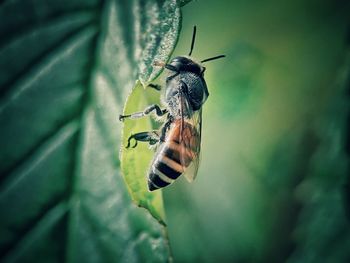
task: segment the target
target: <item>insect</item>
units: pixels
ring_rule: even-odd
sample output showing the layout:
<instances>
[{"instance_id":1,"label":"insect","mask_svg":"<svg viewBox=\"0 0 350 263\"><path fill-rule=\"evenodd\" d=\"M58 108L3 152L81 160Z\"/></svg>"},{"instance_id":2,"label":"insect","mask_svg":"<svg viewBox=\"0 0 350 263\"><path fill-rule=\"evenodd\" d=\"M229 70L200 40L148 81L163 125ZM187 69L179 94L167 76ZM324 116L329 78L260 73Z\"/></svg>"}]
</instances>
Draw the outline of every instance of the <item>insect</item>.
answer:
<instances>
[{"instance_id":1,"label":"insect","mask_svg":"<svg viewBox=\"0 0 350 263\"><path fill-rule=\"evenodd\" d=\"M147 142L151 145L158 145L157 150L150 167L148 174L148 187L150 192L167 186L174 182L179 176L183 174L189 182L193 181L197 175L201 145L202 115L202 106L208 98L209 94L204 77L205 68L201 63L225 57L224 55L217 56L202 60L200 63L196 62L190 57L192 53L195 41L196 33L196 27L194 27L193 32L190 51L188 56L179 56L174 58L167 64L160 62L155 62L154 65L163 67L169 71L166 81L165 91L163 92L162 100L165 106L164 109L157 105L148 106L144 111L118 116L121 121L127 118L135 119L140 118L149 114L155 112L157 116L164 116L166 113L166 120L159 130L141 132L131 135L128 139L127 148L131 147L131 141L134 140L135 142L132 148L136 148L138 141ZM158 90L162 90L158 85L150 84L149 86Z\"/></svg>"}]
</instances>

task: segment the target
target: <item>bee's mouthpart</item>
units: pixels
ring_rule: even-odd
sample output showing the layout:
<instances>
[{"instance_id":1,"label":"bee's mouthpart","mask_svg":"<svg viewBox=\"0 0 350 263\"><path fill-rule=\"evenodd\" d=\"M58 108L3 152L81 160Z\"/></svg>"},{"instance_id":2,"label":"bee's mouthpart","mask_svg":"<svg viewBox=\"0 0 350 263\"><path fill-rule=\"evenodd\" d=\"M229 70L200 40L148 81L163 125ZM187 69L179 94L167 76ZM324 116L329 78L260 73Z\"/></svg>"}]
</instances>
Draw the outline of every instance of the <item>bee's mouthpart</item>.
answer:
<instances>
[{"instance_id":1,"label":"bee's mouthpart","mask_svg":"<svg viewBox=\"0 0 350 263\"><path fill-rule=\"evenodd\" d=\"M154 61L153 64L153 66L161 67L165 67L166 64L164 62L160 61Z\"/></svg>"}]
</instances>

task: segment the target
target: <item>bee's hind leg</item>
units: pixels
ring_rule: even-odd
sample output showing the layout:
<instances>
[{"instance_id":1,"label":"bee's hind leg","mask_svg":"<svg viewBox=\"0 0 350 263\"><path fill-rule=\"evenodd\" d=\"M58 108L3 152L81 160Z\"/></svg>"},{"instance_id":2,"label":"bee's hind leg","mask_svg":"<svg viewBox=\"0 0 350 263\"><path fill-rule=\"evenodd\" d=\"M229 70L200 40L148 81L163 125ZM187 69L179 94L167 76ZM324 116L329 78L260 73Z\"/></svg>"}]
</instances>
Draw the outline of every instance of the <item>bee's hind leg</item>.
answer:
<instances>
[{"instance_id":1,"label":"bee's hind leg","mask_svg":"<svg viewBox=\"0 0 350 263\"><path fill-rule=\"evenodd\" d=\"M164 142L165 140L166 135L168 130L169 130L171 125L173 121L173 119L170 115L169 113L168 118L168 119L166 123L165 123L161 129L160 134L159 141Z\"/></svg>"},{"instance_id":2,"label":"bee's hind leg","mask_svg":"<svg viewBox=\"0 0 350 263\"><path fill-rule=\"evenodd\" d=\"M134 113L126 115L121 115L119 116L119 120L122 121L126 118L136 119L139 118L143 117L149 114L153 111L155 111L157 116L162 116L168 112L167 108L162 110L159 105L154 104L149 106L143 111Z\"/></svg>"},{"instance_id":3,"label":"bee's hind leg","mask_svg":"<svg viewBox=\"0 0 350 263\"><path fill-rule=\"evenodd\" d=\"M131 147L134 148L137 146L138 142L139 141L143 142L147 142L151 145L153 145L159 142L159 135L157 131L151 131L149 132L140 132L132 135L128 138L128 142L126 148L130 148L131 142L131 140L135 140L135 144Z\"/></svg>"}]
</instances>

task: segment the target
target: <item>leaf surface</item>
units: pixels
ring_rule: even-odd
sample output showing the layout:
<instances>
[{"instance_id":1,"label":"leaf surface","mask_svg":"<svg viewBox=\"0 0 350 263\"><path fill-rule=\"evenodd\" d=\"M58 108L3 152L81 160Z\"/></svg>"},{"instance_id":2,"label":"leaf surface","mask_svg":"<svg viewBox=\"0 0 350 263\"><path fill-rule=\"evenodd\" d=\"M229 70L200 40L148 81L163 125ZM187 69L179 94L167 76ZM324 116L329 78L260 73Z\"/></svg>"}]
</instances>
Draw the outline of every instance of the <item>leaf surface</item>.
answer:
<instances>
[{"instance_id":1,"label":"leaf surface","mask_svg":"<svg viewBox=\"0 0 350 263\"><path fill-rule=\"evenodd\" d=\"M0 207L2 215L0 221L0 257L3 262L63 262L164 262L170 257L164 227L157 223L145 210L137 208L132 202L120 173L119 149L121 125L116 118L123 110L123 103L138 77L147 82L158 74L161 69L153 69L151 62L154 58L167 60L175 45L180 27L180 11L176 1L48 1L38 0L35 4L18 1L4 1L0 7L2 22L0 29L0 123L1 127L0 154ZM154 214L158 213L158 218L164 218L161 196L156 198ZM159 43L167 43L166 47L159 48ZM154 43L149 35L150 31L155 38Z\"/></svg>"},{"instance_id":2,"label":"leaf surface","mask_svg":"<svg viewBox=\"0 0 350 263\"><path fill-rule=\"evenodd\" d=\"M137 148L130 148L126 148L127 142L130 135L143 131L152 131L152 124L149 118L144 118L139 120L125 120L123 131L123 143L121 151L121 166L126 184L133 200L140 206L149 210L150 212L160 223L165 224L164 215L164 211L161 191L157 191L149 192L147 184L147 175L154 152L150 149L146 143L138 143ZM139 81L135 86L126 103L124 113L135 112L145 107L147 104L146 96L147 90L145 90ZM132 140L131 143L131 147L136 142Z\"/></svg>"}]
</instances>

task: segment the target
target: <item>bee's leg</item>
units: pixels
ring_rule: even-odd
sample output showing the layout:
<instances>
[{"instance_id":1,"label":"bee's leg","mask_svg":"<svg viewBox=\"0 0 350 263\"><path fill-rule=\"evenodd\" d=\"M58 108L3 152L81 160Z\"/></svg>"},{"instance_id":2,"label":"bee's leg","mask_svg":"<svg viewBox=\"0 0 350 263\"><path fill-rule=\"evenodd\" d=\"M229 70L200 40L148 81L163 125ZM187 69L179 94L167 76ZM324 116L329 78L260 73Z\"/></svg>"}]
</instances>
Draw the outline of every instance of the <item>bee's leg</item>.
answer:
<instances>
[{"instance_id":1,"label":"bee's leg","mask_svg":"<svg viewBox=\"0 0 350 263\"><path fill-rule=\"evenodd\" d=\"M122 121L126 118L136 119L139 118L144 117L144 116L149 114L153 111L155 111L157 116L162 116L168 112L167 109L163 109L163 111L158 105L154 104L147 107L144 111L126 115L121 115L119 116L119 120Z\"/></svg>"},{"instance_id":2,"label":"bee's leg","mask_svg":"<svg viewBox=\"0 0 350 263\"><path fill-rule=\"evenodd\" d=\"M147 87L153 88L154 89L158 91L162 90L161 89L161 86L157 84L150 83L150 85L149 83Z\"/></svg>"},{"instance_id":3,"label":"bee's leg","mask_svg":"<svg viewBox=\"0 0 350 263\"><path fill-rule=\"evenodd\" d=\"M131 144L131 140L135 140L135 144L131 147L134 148L137 146L138 141L144 142L148 142L151 145L153 145L159 142L159 135L157 131L151 131L149 132L142 132L131 135L128 139L128 142L126 148L129 148Z\"/></svg>"},{"instance_id":4,"label":"bee's leg","mask_svg":"<svg viewBox=\"0 0 350 263\"><path fill-rule=\"evenodd\" d=\"M173 119L169 116L168 115L168 119L167 121L163 126L161 129L160 134L161 132L159 140L162 142L166 141L165 140L166 134L168 130L169 129L171 124L173 121Z\"/></svg>"}]
</instances>

